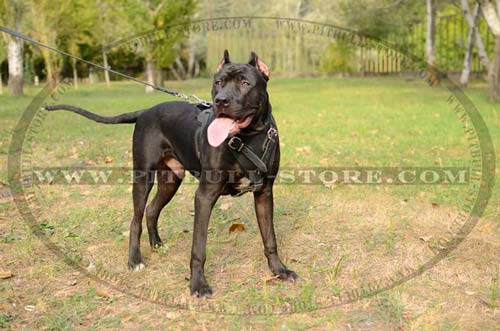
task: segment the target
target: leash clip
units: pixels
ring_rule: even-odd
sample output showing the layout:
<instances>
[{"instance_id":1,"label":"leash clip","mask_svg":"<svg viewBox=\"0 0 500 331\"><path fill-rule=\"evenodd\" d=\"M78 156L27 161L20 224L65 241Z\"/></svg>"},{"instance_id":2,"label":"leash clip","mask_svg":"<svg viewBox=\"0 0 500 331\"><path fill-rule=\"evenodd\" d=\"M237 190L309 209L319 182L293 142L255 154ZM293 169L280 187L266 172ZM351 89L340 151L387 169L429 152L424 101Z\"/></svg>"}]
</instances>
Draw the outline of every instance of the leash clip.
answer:
<instances>
[{"instance_id":1,"label":"leash clip","mask_svg":"<svg viewBox=\"0 0 500 331\"><path fill-rule=\"evenodd\" d=\"M189 96L186 95L182 93L178 92L177 93L176 91L175 96L181 98L185 100L189 100Z\"/></svg>"},{"instance_id":2,"label":"leash clip","mask_svg":"<svg viewBox=\"0 0 500 331\"><path fill-rule=\"evenodd\" d=\"M189 97L187 97L188 99L192 97L193 98L197 101L193 102L190 103L193 103L200 104L204 107L209 108L212 106L212 103L208 102L209 101L204 100L193 94Z\"/></svg>"}]
</instances>

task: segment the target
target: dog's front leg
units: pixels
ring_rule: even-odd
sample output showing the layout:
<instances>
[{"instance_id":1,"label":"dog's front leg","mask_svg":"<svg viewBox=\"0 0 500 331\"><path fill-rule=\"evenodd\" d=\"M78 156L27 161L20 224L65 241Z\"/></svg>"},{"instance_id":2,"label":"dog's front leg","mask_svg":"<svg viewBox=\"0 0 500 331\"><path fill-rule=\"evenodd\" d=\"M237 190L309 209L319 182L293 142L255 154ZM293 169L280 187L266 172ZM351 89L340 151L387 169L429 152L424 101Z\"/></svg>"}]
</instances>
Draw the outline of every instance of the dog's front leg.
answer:
<instances>
[{"instance_id":1,"label":"dog's front leg","mask_svg":"<svg viewBox=\"0 0 500 331\"><path fill-rule=\"evenodd\" d=\"M264 246L264 253L268 260L268 264L271 271L274 275L278 275L281 279L294 281L298 279L299 277L294 271L287 269L278 256L276 239L275 236L273 221L273 196L272 187L262 189L262 191L254 192L254 200L257 219Z\"/></svg>"},{"instance_id":2,"label":"dog's front leg","mask_svg":"<svg viewBox=\"0 0 500 331\"><path fill-rule=\"evenodd\" d=\"M197 190L195 196L195 215L192 248L190 266L191 271L190 286L191 294L198 297L209 296L212 294L212 290L205 278L204 271L204 266L206 258L206 254L207 232L212 209L217 200L220 195L220 190L218 185L211 185L200 181L200 185Z\"/></svg>"}]
</instances>

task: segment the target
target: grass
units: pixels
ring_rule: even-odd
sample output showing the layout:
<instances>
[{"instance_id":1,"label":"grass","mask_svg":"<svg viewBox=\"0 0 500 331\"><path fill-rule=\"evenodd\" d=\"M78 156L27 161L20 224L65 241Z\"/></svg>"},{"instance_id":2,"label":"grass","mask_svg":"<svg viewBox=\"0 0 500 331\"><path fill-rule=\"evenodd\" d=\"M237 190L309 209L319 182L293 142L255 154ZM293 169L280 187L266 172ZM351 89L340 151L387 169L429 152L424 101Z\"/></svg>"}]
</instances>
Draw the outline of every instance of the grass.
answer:
<instances>
[{"instance_id":1,"label":"grass","mask_svg":"<svg viewBox=\"0 0 500 331\"><path fill-rule=\"evenodd\" d=\"M35 190L40 208L39 227L49 241L67 253L66 259L46 250L44 244L24 222L8 199L0 200L0 248L4 257L0 269L13 271L14 277L0 281L1 306L0 327L16 329L163 329L241 329L416 330L494 330L500 324L499 315L498 255L500 227L495 221L500 213L500 196L497 188L484 216L466 241L445 260L419 277L380 295L336 308L308 311L321 306L321 302L349 290L391 275L402 265L417 266L433 256L428 246L445 234L468 195L467 186L451 185L277 185L275 191L275 225L282 259L304 279L296 284L282 283L272 278L267 268L249 194L235 200L224 196L215 207L209 230L206 271L215 293L209 304L223 305L241 312L263 309L260 316L223 316L169 308L127 295L99 280L105 278L120 289L136 293L146 289L155 289L148 297L159 299L165 292L192 305L199 304L188 294L189 254L191 246L194 185L183 185L174 199L163 211L159 224L160 235L169 248L154 252L147 247L147 233L142 236L142 250L149 267L144 272L131 274L126 271L128 226L132 213L130 185L118 185L43 185ZM459 122L446 101L448 94L441 88L430 88L421 81L397 77L379 78L330 78L272 79L268 88L280 131L283 168L363 166L468 166L470 158L467 142ZM104 126L69 113L48 113L33 144L33 166L131 166L131 140L133 125ZM60 98L61 103L73 104L103 114L109 115L145 108L173 98L161 93L145 95L141 86L117 81L109 89L102 85L83 86L77 91L67 90ZM26 96L17 98L0 95L0 189L7 184L6 161L10 136L15 123L39 89L28 87ZM487 123L496 147L500 146L500 105L492 103L485 96L485 83L476 82L466 91ZM205 79L183 82L167 82L170 88L208 98L210 82ZM271 315L273 305L301 307L304 312L290 315ZM245 223L246 231L229 233L228 229L234 221ZM98 278L84 276L85 267ZM68 264L80 265L83 269L75 269Z\"/></svg>"}]
</instances>

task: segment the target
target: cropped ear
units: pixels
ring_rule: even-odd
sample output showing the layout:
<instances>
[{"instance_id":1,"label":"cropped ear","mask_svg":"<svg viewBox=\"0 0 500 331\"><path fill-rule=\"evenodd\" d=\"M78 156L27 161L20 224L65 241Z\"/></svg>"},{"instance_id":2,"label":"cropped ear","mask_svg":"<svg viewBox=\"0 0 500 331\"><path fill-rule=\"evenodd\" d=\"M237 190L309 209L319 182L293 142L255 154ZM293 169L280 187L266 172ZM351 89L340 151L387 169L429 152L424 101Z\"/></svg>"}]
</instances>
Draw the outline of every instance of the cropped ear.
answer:
<instances>
[{"instance_id":1,"label":"cropped ear","mask_svg":"<svg viewBox=\"0 0 500 331\"><path fill-rule=\"evenodd\" d=\"M270 74L269 69L265 63L258 57L256 53L252 51L250 55L250 58L248 64L249 64L256 67L264 76L266 80L270 80L269 79Z\"/></svg>"},{"instance_id":2,"label":"cropped ear","mask_svg":"<svg viewBox=\"0 0 500 331\"><path fill-rule=\"evenodd\" d=\"M227 48L224 52L223 58L222 58L217 67L216 72L217 72L221 71L224 65L230 63L230 60L228 51Z\"/></svg>"}]
</instances>

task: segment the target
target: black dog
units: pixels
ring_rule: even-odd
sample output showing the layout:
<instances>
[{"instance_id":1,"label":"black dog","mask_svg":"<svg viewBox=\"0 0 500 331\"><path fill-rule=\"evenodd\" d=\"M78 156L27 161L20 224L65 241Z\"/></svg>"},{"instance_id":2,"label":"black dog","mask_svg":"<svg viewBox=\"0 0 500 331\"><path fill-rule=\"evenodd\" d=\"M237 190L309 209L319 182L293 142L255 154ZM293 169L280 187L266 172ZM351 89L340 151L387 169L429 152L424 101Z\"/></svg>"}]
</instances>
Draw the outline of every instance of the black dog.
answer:
<instances>
[{"instance_id":1,"label":"black dog","mask_svg":"<svg viewBox=\"0 0 500 331\"><path fill-rule=\"evenodd\" d=\"M129 270L139 270L145 267L140 251L140 241L143 217L145 210L150 243L153 248L163 245L157 230L158 217L162 209L173 197L181 183L186 169L200 180L195 197L195 216L190 267L191 271L190 286L191 293L200 297L211 295L212 291L204 275L204 267L206 255L207 230L212 209L220 195L237 195L253 191L257 219L264 246L264 251L271 271L282 279L295 281L299 277L283 264L278 255L273 223L273 183L279 167L279 147L278 134L266 90L269 73L267 66L252 52L248 64L235 64L230 62L229 55L226 50L214 77L212 92L214 108L203 111L196 105L185 102L166 102L145 110L109 117L100 116L77 107L65 105L47 106L46 110L69 110L101 123L113 124L122 123L136 123L133 138L134 183L133 190L134 215L130 227L129 256ZM155 171L158 183L157 194L146 209L147 198L154 183Z\"/></svg>"}]
</instances>

